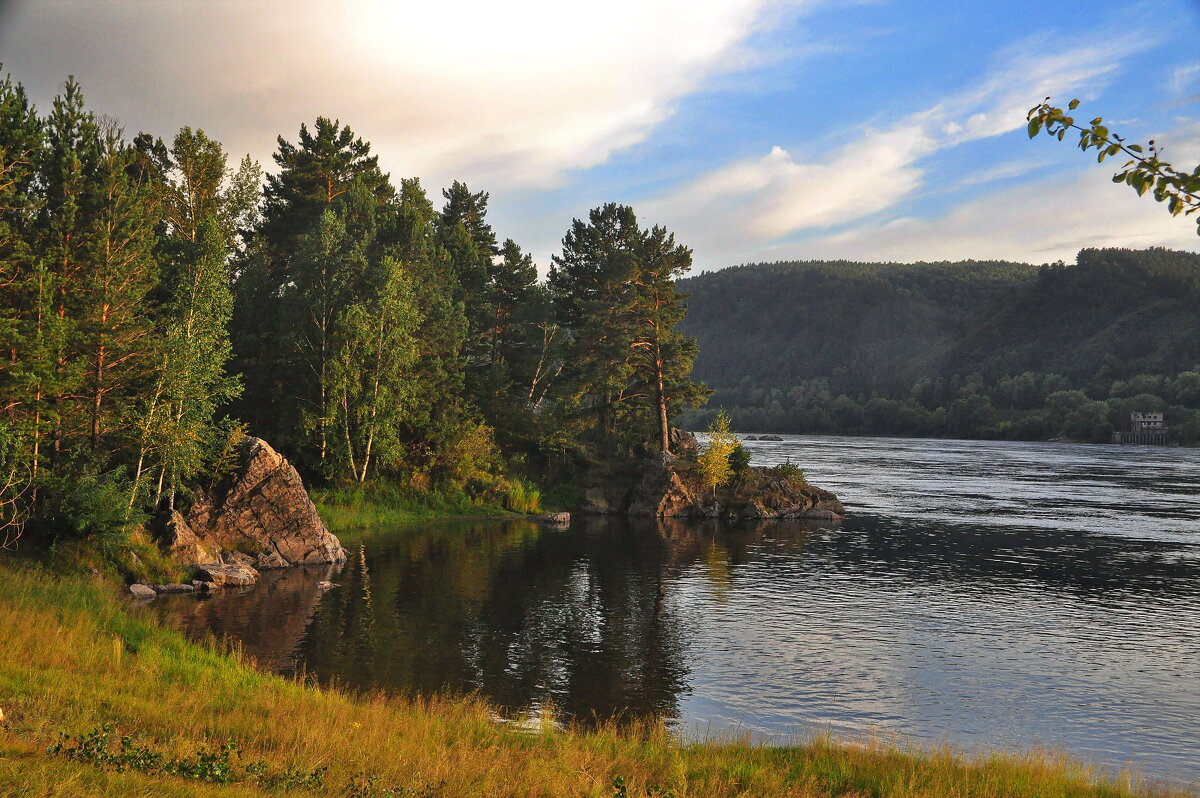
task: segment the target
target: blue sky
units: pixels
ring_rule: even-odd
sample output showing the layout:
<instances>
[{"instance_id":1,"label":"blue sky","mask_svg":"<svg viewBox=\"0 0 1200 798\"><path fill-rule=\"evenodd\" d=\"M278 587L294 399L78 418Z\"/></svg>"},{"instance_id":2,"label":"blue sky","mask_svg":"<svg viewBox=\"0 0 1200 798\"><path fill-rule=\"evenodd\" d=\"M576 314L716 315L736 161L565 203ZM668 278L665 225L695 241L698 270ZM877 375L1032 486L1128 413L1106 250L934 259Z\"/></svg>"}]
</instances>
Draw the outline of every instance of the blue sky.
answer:
<instances>
[{"instance_id":1,"label":"blue sky","mask_svg":"<svg viewBox=\"0 0 1200 798\"><path fill-rule=\"evenodd\" d=\"M204 128L237 155L247 151L269 167L276 133L293 139L300 122L321 114L340 118L370 141L393 176L419 175L433 191L456 178L492 193L492 224L533 252L544 270L571 218L608 199L632 204L645 221L665 224L695 250L697 268L711 269L754 260L805 259L921 260L1002 258L1035 262L1070 260L1081 246L1164 246L1200 250L1194 224L1110 181L1111 169L1065 143L1026 139L1023 114L1044 96L1082 99L1084 118L1101 114L1130 139L1156 138L1176 165L1200 163L1200 0L1163 0L1132 5L1056 0L998 2L759 0L561 2L459 3L445 8L391 0L276 0L151 3L117 0L82 3L40 0L5 4L0 19L0 61L45 107L67 73L78 76L93 107L118 117L130 132L144 129L166 137L183 124Z\"/></svg>"}]
</instances>

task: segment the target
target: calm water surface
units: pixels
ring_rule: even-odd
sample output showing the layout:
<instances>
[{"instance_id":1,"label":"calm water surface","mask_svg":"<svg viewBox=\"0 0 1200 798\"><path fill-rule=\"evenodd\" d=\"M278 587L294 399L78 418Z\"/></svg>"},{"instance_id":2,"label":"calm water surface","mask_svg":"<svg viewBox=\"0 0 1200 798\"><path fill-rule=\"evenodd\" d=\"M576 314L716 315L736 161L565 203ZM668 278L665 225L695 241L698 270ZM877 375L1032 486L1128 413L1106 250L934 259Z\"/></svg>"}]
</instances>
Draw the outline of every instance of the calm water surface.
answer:
<instances>
[{"instance_id":1,"label":"calm water surface","mask_svg":"<svg viewBox=\"0 0 1200 798\"><path fill-rule=\"evenodd\" d=\"M514 712L552 703L576 719L662 715L688 731L748 732L774 740L826 730L845 737L879 734L966 746L1053 746L1110 767L1132 763L1151 777L1200 786L1200 451L1134 447L789 436L784 442L747 442L757 465L791 460L806 469L810 481L838 492L851 514L839 527L773 521L743 525L580 518L564 531L522 523L455 523L373 532L347 539L353 557L344 567L269 572L254 589L202 599L175 597L154 602L189 634L232 634L261 662L283 672L302 670L352 685L415 692L475 690ZM339 584L325 593L315 587L324 578Z\"/></svg>"}]
</instances>

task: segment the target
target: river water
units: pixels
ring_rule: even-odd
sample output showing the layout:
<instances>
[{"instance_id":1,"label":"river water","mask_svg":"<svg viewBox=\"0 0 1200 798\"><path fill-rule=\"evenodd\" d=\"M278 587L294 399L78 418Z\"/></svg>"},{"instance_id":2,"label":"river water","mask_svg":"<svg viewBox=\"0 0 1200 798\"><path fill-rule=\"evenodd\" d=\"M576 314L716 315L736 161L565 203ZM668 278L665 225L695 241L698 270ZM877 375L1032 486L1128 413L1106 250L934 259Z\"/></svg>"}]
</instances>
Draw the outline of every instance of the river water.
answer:
<instances>
[{"instance_id":1,"label":"river water","mask_svg":"<svg viewBox=\"0 0 1200 798\"><path fill-rule=\"evenodd\" d=\"M1114 770L1130 764L1151 778L1200 786L1200 454L1197 450L1057 444L789 436L783 442L746 442L756 465L791 461L804 468L811 482L838 492L850 513L841 525L764 522L742 524L579 518L565 531L521 522L442 523L345 536L353 555L345 567L271 571L251 590L206 598L170 597L154 604L191 635L229 634L265 666L290 674L302 670L352 686L415 693L476 691L513 713L552 705L575 720L660 716L691 734L747 733L776 742L819 732L993 748L1053 747ZM323 592L316 583L325 578L338 584Z\"/></svg>"}]
</instances>

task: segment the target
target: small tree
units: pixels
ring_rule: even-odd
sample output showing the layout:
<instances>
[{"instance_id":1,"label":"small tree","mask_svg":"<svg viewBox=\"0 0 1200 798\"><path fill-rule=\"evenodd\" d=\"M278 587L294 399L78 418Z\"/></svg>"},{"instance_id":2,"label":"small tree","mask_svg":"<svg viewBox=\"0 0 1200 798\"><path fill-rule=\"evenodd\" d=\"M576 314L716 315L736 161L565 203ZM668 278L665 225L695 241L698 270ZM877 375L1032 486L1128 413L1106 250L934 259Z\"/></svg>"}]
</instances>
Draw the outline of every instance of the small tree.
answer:
<instances>
[{"instance_id":1,"label":"small tree","mask_svg":"<svg viewBox=\"0 0 1200 798\"><path fill-rule=\"evenodd\" d=\"M696 460L705 487L715 491L717 487L727 482L734 473L730 461L731 455L740 445L730 429L730 418L722 408L709 426L709 441L706 449Z\"/></svg>"}]
</instances>

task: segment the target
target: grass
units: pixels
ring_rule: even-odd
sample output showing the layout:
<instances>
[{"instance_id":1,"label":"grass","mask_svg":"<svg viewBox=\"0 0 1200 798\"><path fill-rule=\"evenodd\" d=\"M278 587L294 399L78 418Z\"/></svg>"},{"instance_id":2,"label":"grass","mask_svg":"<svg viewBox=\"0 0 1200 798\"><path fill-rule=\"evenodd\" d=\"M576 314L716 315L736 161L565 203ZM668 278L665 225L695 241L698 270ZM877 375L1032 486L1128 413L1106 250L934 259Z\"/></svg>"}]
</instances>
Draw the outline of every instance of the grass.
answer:
<instances>
[{"instance_id":1,"label":"grass","mask_svg":"<svg viewBox=\"0 0 1200 798\"><path fill-rule=\"evenodd\" d=\"M268 795L403 796L675 796L1099 796L1113 798L1157 794L1126 775L1107 780L1087 767L1053 754L967 756L948 749L920 751L884 746L845 746L821 739L797 747L766 747L740 740L682 745L660 725L528 733L494 722L491 708L476 698L410 698L355 694L265 674L216 641L196 645L155 622L149 613L130 606L113 582L91 577L56 577L34 567L0 566L0 707L8 719L0 728L0 796L263 796ZM170 772L145 773L104 760L92 736L92 759L46 751L65 735L77 741L107 722L128 737L134 760L191 763ZM226 785L199 780L218 771L211 754L230 742L237 748ZM325 767L319 786L301 786L301 777Z\"/></svg>"},{"instance_id":2,"label":"grass","mask_svg":"<svg viewBox=\"0 0 1200 798\"><path fill-rule=\"evenodd\" d=\"M346 530L410 522L472 517L512 517L519 515L498 505L475 502L464 494L451 495L384 484L362 486L313 489L310 494L322 518L334 533Z\"/></svg>"}]
</instances>

